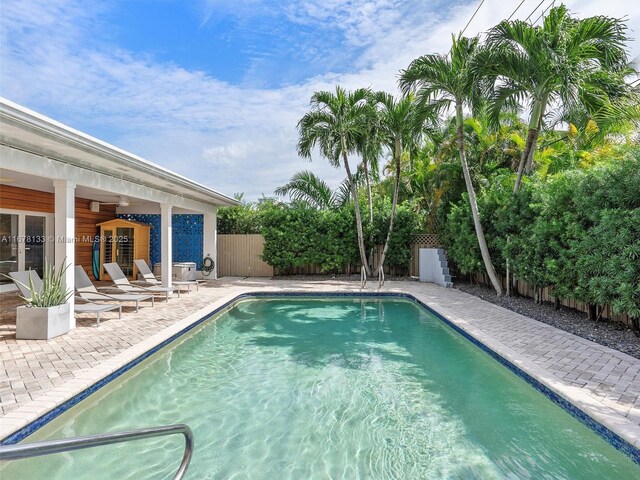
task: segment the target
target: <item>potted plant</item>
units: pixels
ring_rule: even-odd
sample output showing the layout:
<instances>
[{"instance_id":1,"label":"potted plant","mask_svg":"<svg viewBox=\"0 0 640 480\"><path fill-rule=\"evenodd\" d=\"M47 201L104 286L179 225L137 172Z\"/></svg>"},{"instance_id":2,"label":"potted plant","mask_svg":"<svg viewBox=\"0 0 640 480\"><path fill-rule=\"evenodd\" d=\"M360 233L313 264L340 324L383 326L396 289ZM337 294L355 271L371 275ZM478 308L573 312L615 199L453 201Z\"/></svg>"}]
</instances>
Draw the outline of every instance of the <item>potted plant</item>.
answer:
<instances>
[{"instance_id":1,"label":"potted plant","mask_svg":"<svg viewBox=\"0 0 640 480\"><path fill-rule=\"evenodd\" d=\"M34 284L33 278L29 274L29 286L21 284L28 289L29 297L25 296L21 297L26 301L27 305L18 307L16 318L16 339L25 339L47 340L68 332L70 327L69 322L69 310L70 306L67 302L72 295L72 291L65 289L63 282L63 276L69 265L65 261L63 267L56 271L52 264L45 263L43 273L42 283Z\"/></svg>"}]
</instances>

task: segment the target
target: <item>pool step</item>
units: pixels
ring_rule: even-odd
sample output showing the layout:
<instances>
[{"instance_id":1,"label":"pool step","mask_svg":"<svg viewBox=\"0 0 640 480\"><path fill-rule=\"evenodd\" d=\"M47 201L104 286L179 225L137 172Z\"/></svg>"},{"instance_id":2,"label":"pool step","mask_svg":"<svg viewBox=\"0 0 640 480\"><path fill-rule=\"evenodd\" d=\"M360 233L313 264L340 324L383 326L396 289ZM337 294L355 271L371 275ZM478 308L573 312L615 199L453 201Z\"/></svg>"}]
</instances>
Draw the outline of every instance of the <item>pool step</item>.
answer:
<instances>
[{"instance_id":1,"label":"pool step","mask_svg":"<svg viewBox=\"0 0 640 480\"><path fill-rule=\"evenodd\" d=\"M432 248L428 249L419 249L419 276L421 282L429 282L437 284L449 289L453 286L452 279L445 250L441 248Z\"/></svg>"}]
</instances>

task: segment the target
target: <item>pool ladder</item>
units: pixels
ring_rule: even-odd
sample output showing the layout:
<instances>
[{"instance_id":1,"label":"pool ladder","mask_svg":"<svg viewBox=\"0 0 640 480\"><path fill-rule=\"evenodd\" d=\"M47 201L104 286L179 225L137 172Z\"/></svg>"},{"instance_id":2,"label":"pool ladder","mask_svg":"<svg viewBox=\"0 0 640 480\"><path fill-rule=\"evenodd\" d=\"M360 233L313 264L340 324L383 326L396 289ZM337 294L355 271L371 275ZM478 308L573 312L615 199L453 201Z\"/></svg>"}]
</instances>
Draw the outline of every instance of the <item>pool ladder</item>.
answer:
<instances>
[{"instance_id":1,"label":"pool ladder","mask_svg":"<svg viewBox=\"0 0 640 480\"><path fill-rule=\"evenodd\" d=\"M181 480L185 475L193 453L193 432L186 424L176 424L165 426L146 428L120 432L116 432L62 439L51 440L32 443L0 446L0 460L14 460L65 452L143 439L178 434L182 434L185 439L185 447L182 460L173 480Z\"/></svg>"},{"instance_id":2,"label":"pool ladder","mask_svg":"<svg viewBox=\"0 0 640 480\"><path fill-rule=\"evenodd\" d=\"M383 268L381 265L378 270L378 289L380 289L385 283L385 277L384 273ZM367 282L367 278L365 266L362 266L361 271L361 290L365 287Z\"/></svg>"}]
</instances>

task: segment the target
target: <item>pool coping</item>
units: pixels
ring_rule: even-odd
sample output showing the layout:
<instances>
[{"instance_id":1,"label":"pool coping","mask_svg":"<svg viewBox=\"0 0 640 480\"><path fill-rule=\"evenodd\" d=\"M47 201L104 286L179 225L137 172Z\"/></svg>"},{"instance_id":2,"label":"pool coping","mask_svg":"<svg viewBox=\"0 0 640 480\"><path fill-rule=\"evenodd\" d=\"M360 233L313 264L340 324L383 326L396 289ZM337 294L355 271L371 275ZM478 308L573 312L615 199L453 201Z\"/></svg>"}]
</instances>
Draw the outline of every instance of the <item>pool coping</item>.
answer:
<instances>
[{"instance_id":1,"label":"pool coping","mask_svg":"<svg viewBox=\"0 0 640 480\"><path fill-rule=\"evenodd\" d=\"M74 378L48 392L45 399L37 398L24 406L3 416L0 428L0 444L14 444L24 439L87 397L194 328L242 300L263 297L315 297L324 296L353 297L404 298L415 302L432 313L445 323L550 399L616 448L640 465L640 429L630 421L610 408L598 402L575 387L564 384L543 368L530 361L521 358L519 354L458 316L453 315L443 306L424 295L399 291L380 291L374 292L329 290L318 292L289 290L285 291L269 291L262 288L245 288L227 295L100 364L80 373Z\"/></svg>"}]
</instances>

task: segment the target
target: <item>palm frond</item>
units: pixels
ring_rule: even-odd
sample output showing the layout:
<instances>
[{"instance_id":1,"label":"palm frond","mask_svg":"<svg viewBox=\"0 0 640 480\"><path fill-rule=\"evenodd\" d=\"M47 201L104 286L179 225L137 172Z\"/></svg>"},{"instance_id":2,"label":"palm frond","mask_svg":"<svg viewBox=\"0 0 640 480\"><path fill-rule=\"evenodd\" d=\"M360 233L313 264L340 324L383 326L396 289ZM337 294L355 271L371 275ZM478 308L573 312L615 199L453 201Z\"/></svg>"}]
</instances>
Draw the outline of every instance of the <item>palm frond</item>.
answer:
<instances>
[{"instance_id":1,"label":"palm frond","mask_svg":"<svg viewBox=\"0 0 640 480\"><path fill-rule=\"evenodd\" d=\"M313 172L305 170L295 173L287 184L275 189L275 194L283 197L288 195L293 200L315 208L322 209L334 208L335 204L332 191L328 184L314 174Z\"/></svg>"}]
</instances>

